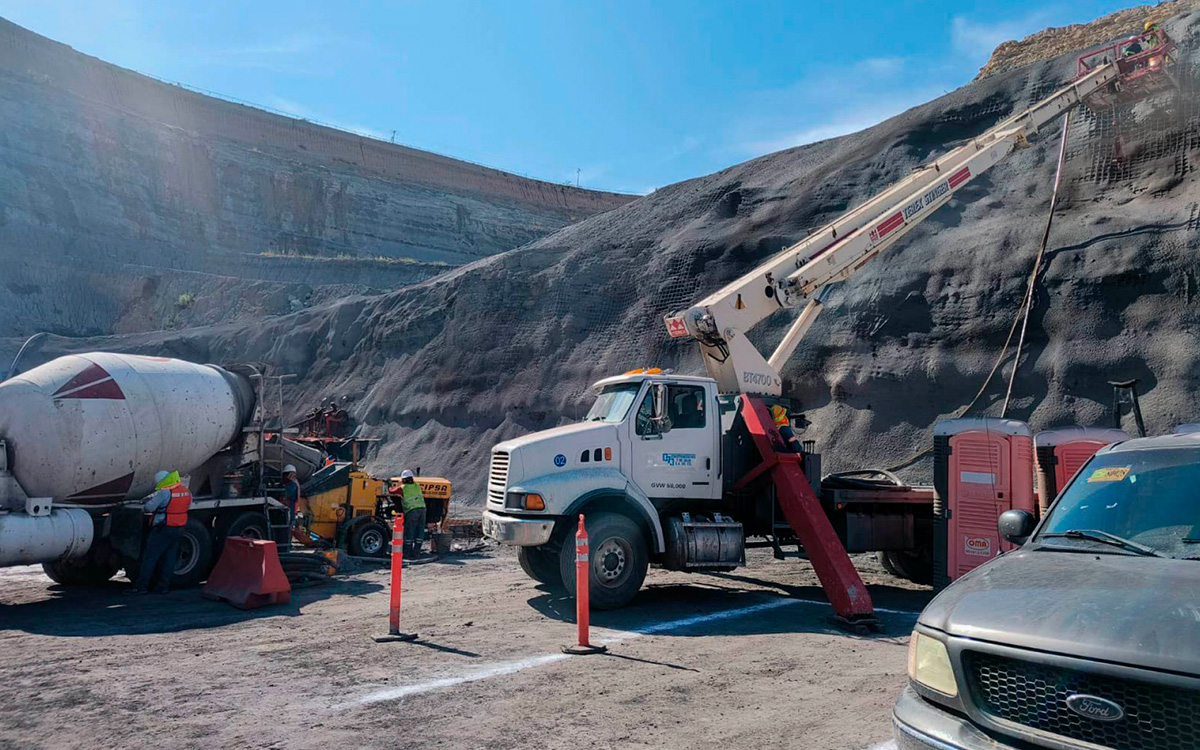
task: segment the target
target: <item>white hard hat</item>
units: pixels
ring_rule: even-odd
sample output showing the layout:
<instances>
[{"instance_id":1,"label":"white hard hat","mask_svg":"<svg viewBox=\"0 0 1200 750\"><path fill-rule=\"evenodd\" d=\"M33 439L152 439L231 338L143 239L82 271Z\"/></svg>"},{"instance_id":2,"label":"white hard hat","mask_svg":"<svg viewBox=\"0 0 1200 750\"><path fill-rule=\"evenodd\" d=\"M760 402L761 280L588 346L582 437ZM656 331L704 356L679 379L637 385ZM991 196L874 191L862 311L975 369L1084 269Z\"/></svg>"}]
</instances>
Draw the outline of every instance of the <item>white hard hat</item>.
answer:
<instances>
[{"instance_id":1,"label":"white hard hat","mask_svg":"<svg viewBox=\"0 0 1200 750\"><path fill-rule=\"evenodd\" d=\"M285 474L292 473L296 473L297 471L296 467L292 464L288 464L283 467L282 473Z\"/></svg>"},{"instance_id":2,"label":"white hard hat","mask_svg":"<svg viewBox=\"0 0 1200 750\"><path fill-rule=\"evenodd\" d=\"M414 479L414 473L410 470L405 470L401 472L401 479Z\"/></svg>"},{"instance_id":3,"label":"white hard hat","mask_svg":"<svg viewBox=\"0 0 1200 750\"><path fill-rule=\"evenodd\" d=\"M165 471L158 471L155 476L155 483L156 485L160 484L169 476L169 472Z\"/></svg>"}]
</instances>

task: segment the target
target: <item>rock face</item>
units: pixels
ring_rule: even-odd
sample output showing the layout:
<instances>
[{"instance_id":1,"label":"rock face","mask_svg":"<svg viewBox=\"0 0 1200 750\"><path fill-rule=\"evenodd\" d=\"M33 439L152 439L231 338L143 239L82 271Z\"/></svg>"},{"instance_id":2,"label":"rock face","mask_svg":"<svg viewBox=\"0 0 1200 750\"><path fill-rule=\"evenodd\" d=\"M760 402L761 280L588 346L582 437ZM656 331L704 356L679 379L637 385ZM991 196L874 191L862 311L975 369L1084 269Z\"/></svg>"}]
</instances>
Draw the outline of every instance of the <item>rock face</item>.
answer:
<instances>
[{"instance_id":1,"label":"rock face","mask_svg":"<svg viewBox=\"0 0 1200 750\"><path fill-rule=\"evenodd\" d=\"M0 335L16 335L32 327L79 335L197 324L230 319L227 311L251 314L284 312L362 291L391 289L424 279L460 264L517 247L572 222L626 203L631 197L555 185L293 119L189 91L101 62L0 19L0 259L6 270L0 281ZM199 304L180 304L189 296Z\"/></svg>"},{"instance_id":2,"label":"rock face","mask_svg":"<svg viewBox=\"0 0 1200 750\"><path fill-rule=\"evenodd\" d=\"M1143 5L1118 11L1089 23L1049 28L1031 35L1019 41L1008 41L998 46L975 80L1056 57L1065 53L1083 50L1143 31L1146 22L1161 23L1169 17L1194 9L1198 4L1195 0L1169 0L1153 5Z\"/></svg>"},{"instance_id":3,"label":"rock face","mask_svg":"<svg viewBox=\"0 0 1200 750\"><path fill-rule=\"evenodd\" d=\"M647 364L701 372L695 347L668 340L661 318L725 283L926 161L1047 95L1074 75L1074 52L1054 60L994 75L860 133L766 156L706 177L680 183L527 244L393 293L339 302L250 327L234 325L83 341L50 338L29 363L69 350L109 348L166 354L199 361L264 360L303 377L290 394L297 411L322 396L348 395L368 432L386 439L370 466L381 473L416 465L451 478L464 501L480 504L490 446L499 440L582 416L589 404L588 385L597 378ZM1200 226L1200 190L1194 166L1200 155L1199 14L1173 18L1167 29L1183 44L1178 95L1103 115L1080 110L1073 122L1064 184L1009 414L1038 428L1107 423L1111 380L1140 377L1145 421L1157 433L1200 416L1196 241ZM785 369L789 394L804 406L829 470L896 465L929 445L932 424L971 402L1001 349L1023 295L1048 210L1058 139L1053 127L966 188L896 247L832 293L825 311ZM776 342L791 318L783 313L750 334L763 347ZM972 414L997 414L1005 384L992 382ZM929 480L928 467L917 464L910 478Z\"/></svg>"}]
</instances>

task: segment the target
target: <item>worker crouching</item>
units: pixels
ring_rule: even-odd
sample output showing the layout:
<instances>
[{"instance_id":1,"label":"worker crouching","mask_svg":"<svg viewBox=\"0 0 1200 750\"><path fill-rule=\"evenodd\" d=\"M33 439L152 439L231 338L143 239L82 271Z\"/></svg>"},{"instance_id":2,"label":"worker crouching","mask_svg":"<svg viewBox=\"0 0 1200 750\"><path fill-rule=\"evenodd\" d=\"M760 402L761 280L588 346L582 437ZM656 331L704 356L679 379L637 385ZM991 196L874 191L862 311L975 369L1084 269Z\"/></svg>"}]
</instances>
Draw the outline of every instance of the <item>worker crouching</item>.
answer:
<instances>
[{"instance_id":1,"label":"worker crouching","mask_svg":"<svg viewBox=\"0 0 1200 750\"><path fill-rule=\"evenodd\" d=\"M175 571L179 546L188 518L192 495L182 483L178 472L159 471L156 475L155 491L145 499L144 506L145 512L152 514L151 529L141 556L138 574L134 589L135 593L145 593L152 590L156 593L166 593Z\"/></svg>"},{"instance_id":2,"label":"worker crouching","mask_svg":"<svg viewBox=\"0 0 1200 750\"><path fill-rule=\"evenodd\" d=\"M406 558L420 558L426 530L426 509L425 500L420 485L416 483L413 472L405 469L401 474L401 509L404 514L404 546L403 551Z\"/></svg>"}]
</instances>

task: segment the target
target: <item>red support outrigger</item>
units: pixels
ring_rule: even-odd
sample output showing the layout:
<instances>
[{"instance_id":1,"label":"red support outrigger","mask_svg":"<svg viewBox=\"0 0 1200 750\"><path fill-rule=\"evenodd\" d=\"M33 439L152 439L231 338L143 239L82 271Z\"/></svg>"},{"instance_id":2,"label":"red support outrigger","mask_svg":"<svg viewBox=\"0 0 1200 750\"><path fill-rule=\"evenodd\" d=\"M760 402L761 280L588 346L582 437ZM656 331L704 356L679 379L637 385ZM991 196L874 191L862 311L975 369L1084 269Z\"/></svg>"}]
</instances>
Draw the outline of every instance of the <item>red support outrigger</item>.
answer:
<instances>
[{"instance_id":1,"label":"red support outrigger","mask_svg":"<svg viewBox=\"0 0 1200 750\"><path fill-rule=\"evenodd\" d=\"M769 470L776 492L776 499L788 523L799 538L840 623L861 634L879 627L870 595L832 525L802 468L803 456L790 450L777 429L765 402L757 396L742 395L743 406L741 414L763 460L740 479L733 487L739 491Z\"/></svg>"}]
</instances>

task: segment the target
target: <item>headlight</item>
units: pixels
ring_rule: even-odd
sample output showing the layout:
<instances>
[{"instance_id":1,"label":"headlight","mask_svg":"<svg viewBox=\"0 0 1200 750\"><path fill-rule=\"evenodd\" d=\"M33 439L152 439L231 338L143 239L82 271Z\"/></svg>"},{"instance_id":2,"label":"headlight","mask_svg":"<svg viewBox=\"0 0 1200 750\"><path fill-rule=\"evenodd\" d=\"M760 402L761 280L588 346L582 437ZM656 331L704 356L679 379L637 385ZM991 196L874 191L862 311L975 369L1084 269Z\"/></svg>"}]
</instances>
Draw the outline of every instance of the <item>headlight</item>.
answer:
<instances>
[{"instance_id":1,"label":"headlight","mask_svg":"<svg viewBox=\"0 0 1200 750\"><path fill-rule=\"evenodd\" d=\"M910 641L908 657L908 674L912 680L926 687L951 697L958 696L957 684L946 647L943 643L935 638L914 631Z\"/></svg>"}]
</instances>

